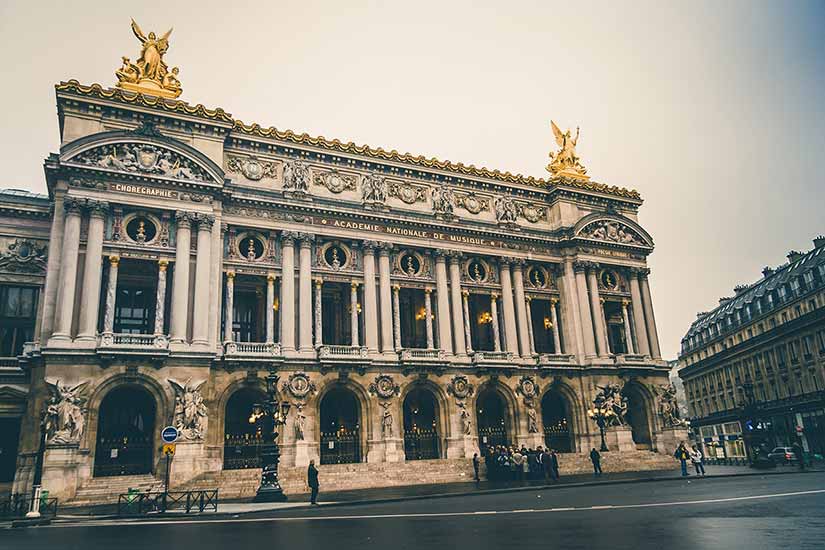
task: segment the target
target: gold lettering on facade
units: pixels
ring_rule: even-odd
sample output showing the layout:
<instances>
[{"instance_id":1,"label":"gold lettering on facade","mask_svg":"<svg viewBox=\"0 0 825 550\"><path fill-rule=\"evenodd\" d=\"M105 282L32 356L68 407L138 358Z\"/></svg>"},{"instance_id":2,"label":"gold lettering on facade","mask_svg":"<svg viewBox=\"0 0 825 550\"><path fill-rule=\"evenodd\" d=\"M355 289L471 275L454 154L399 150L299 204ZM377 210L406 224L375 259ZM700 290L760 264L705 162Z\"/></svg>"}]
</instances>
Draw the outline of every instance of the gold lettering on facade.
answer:
<instances>
[{"instance_id":1,"label":"gold lettering on facade","mask_svg":"<svg viewBox=\"0 0 825 550\"><path fill-rule=\"evenodd\" d=\"M164 198L178 198L178 193L175 191L144 186L128 184L122 184L118 183L112 185L111 189L117 192L121 192L125 193L134 194Z\"/></svg>"}]
</instances>

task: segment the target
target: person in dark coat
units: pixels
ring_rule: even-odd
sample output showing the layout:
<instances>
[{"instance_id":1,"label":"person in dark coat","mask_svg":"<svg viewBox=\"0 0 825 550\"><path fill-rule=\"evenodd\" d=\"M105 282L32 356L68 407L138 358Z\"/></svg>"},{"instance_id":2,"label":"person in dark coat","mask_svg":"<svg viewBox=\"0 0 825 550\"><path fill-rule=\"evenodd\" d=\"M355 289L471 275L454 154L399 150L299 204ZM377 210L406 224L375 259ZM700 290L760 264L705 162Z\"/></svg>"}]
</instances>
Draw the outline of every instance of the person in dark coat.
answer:
<instances>
[{"instance_id":1,"label":"person in dark coat","mask_svg":"<svg viewBox=\"0 0 825 550\"><path fill-rule=\"evenodd\" d=\"M472 460L473 467L474 471L474 481L478 482L479 480L480 482L479 471L480 463L478 453L474 453Z\"/></svg>"},{"instance_id":2,"label":"person in dark coat","mask_svg":"<svg viewBox=\"0 0 825 550\"><path fill-rule=\"evenodd\" d=\"M600 454L594 446L590 453L590 458L593 465L594 471L594 476L600 476L602 473L602 469L600 463Z\"/></svg>"},{"instance_id":3,"label":"person in dark coat","mask_svg":"<svg viewBox=\"0 0 825 550\"><path fill-rule=\"evenodd\" d=\"M560 477L559 472L559 464L558 457L554 450L551 449L550 453L551 473L552 477L554 481L559 481Z\"/></svg>"},{"instance_id":4,"label":"person in dark coat","mask_svg":"<svg viewBox=\"0 0 825 550\"><path fill-rule=\"evenodd\" d=\"M318 470L315 465L315 461L311 460L308 467L307 476L307 483L311 490L311 501L310 501L312 505L317 505L317 498L319 490L319 480L318 476L319 474Z\"/></svg>"},{"instance_id":5,"label":"person in dark coat","mask_svg":"<svg viewBox=\"0 0 825 550\"><path fill-rule=\"evenodd\" d=\"M804 451L801 445L797 442L792 446L792 450L799 464L800 471L805 469L805 464Z\"/></svg>"},{"instance_id":6,"label":"person in dark coat","mask_svg":"<svg viewBox=\"0 0 825 550\"><path fill-rule=\"evenodd\" d=\"M681 469L681 473L682 477L690 475L687 470L687 461L690 457L690 454L685 445L683 440L679 445L674 453L674 457L680 461Z\"/></svg>"}]
</instances>

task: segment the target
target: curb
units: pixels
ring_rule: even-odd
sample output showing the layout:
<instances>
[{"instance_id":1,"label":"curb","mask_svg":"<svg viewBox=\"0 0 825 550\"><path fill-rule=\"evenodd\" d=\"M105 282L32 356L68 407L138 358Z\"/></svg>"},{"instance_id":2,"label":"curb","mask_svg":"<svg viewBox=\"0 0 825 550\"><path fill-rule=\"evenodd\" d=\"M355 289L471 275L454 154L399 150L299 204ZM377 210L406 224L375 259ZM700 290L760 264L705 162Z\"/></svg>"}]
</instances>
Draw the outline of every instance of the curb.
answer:
<instances>
[{"instance_id":1,"label":"curb","mask_svg":"<svg viewBox=\"0 0 825 550\"><path fill-rule=\"evenodd\" d=\"M191 515L181 514L158 514L150 516L120 516L114 515L86 516L80 521L66 521L65 523L83 523L87 521L115 520L120 519L136 523L150 523L156 519L168 520L176 518L205 521L240 517L255 514L273 513L354 506L360 506L432 499L440 499L484 495L515 493L519 492L557 490L569 488L621 485L640 483L648 483L697 479L725 479L764 476L773 476L814 473L823 473L823 470L808 470L802 471L765 471L734 474L713 474L702 476L689 475L687 479L680 475L664 477L643 477L615 480L579 482L566 484L550 484L501 488L449 493L436 493L425 495L414 495L322 503L314 507L308 503L289 508L245 511L239 512L221 512ZM61 515L54 519L61 520Z\"/></svg>"}]
</instances>

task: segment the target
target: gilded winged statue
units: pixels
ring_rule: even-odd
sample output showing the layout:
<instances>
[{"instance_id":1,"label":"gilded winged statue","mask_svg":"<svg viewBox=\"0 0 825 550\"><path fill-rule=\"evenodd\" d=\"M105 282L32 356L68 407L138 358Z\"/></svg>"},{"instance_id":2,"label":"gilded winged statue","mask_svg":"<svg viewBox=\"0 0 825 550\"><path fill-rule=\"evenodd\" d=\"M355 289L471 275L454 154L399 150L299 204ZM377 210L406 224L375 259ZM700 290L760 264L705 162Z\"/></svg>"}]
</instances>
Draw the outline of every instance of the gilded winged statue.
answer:
<instances>
[{"instance_id":1,"label":"gilded winged statue","mask_svg":"<svg viewBox=\"0 0 825 550\"><path fill-rule=\"evenodd\" d=\"M133 18L131 24L132 32L142 45L140 55L136 62L132 63L128 57L122 57L123 65L116 73L119 81L117 86L133 91L145 92L164 97L178 97L182 90L177 76L179 71L177 67L169 69L163 58L169 47L169 38L173 30L171 29L159 37L153 32L145 34Z\"/></svg>"},{"instance_id":2,"label":"gilded winged statue","mask_svg":"<svg viewBox=\"0 0 825 550\"><path fill-rule=\"evenodd\" d=\"M579 136L579 129L577 126L575 138L569 129L563 132L551 119L551 127L557 144L560 149L555 153L551 152L549 155L551 161L546 168L549 172L555 176L564 176L576 178L588 179L585 168L581 163L577 155L575 150Z\"/></svg>"}]
</instances>

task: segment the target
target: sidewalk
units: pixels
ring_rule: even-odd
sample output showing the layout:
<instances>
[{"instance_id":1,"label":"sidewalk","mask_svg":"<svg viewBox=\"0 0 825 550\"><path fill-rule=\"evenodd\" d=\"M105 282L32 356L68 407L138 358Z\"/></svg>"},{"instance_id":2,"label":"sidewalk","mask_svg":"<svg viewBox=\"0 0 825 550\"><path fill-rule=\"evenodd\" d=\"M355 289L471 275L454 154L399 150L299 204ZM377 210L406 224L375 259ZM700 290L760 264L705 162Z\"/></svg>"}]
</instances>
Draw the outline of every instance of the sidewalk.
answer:
<instances>
[{"instance_id":1,"label":"sidewalk","mask_svg":"<svg viewBox=\"0 0 825 550\"><path fill-rule=\"evenodd\" d=\"M557 482L546 482L542 480L519 482L493 482L489 481L453 483L434 485L416 485L343 491L324 493L322 477L319 501L322 507L381 503L433 498L440 498L534 490L551 490L556 488L583 487L614 484L651 482L687 479L699 479L694 475L684 479L677 470L659 470L653 471L607 473L597 478L590 474L567 475ZM189 514L189 518L199 517L205 519L211 517L303 508L309 508L309 494L289 496L289 501L281 503L252 503L249 499L220 501L217 513ZM745 466L707 466L705 479L744 476L789 474L798 472L797 468L781 467L771 470L754 470ZM106 505L80 508L63 508L57 519L70 521L116 517L116 506ZM169 513L162 517L179 517L185 514ZM808 471L821 472L825 470L815 469ZM154 515L148 517L161 517Z\"/></svg>"}]
</instances>

